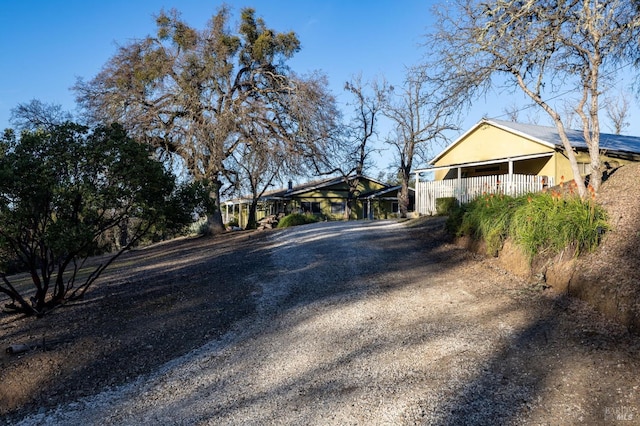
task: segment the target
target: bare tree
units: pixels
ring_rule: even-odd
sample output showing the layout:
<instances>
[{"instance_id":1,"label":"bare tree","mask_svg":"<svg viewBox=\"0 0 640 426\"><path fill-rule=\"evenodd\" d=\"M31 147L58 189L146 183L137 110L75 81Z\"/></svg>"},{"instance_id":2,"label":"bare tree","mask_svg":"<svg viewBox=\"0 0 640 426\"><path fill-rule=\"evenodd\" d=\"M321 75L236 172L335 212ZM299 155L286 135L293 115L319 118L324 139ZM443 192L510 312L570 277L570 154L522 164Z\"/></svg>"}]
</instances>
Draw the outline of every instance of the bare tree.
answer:
<instances>
[{"instance_id":1,"label":"bare tree","mask_svg":"<svg viewBox=\"0 0 640 426\"><path fill-rule=\"evenodd\" d=\"M327 157L329 142L337 126L336 121L339 116L333 96L328 92L326 79L323 75L315 74L302 79L294 75L290 76L290 82L297 92L295 97L288 96L276 102L267 103L254 101L244 113L251 120L244 120L239 130L242 139L232 156L233 161L228 168L239 178L236 187L249 190L251 198L247 227L254 228L257 224L257 208L259 199L275 182L301 175L307 175L313 160Z\"/></svg>"},{"instance_id":2,"label":"bare tree","mask_svg":"<svg viewBox=\"0 0 640 426\"><path fill-rule=\"evenodd\" d=\"M513 122L517 122L519 118L519 115L522 109L523 108L519 107L516 103L512 103L507 106L506 105L503 109L504 114L507 115L508 119Z\"/></svg>"},{"instance_id":3,"label":"bare tree","mask_svg":"<svg viewBox=\"0 0 640 426\"><path fill-rule=\"evenodd\" d=\"M629 119L630 101L628 96L622 91L617 98L605 98L605 108L606 114L612 124L611 128L614 134L621 134L630 124L628 120Z\"/></svg>"},{"instance_id":4,"label":"bare tree","mask_svg":"<svg viewBox=\"0 0 640 426\"><path fill-rule=\"evenodd\" d=\"M72 114L64 110L61 105L55 104L48 104L36 99L34 99L26 103L19 104L11 110L10 123L18 130L36 130L40 128L48 130L53 130L58 126L73 120Z\"/></svg>"},{"instance_id":5,"label":"bare tree","mask_svg":"<svg viewBox=\"0 0 640 426\"><path fill-rule=\"evenodd\" d=\"M345 83L344 89L351 95L353 101L349 104L353 109L350 120L339 129L334 132L331 138L332 143L327 148L327 155L314 162L315 173L327 175L339 174L348 186L349 190L345 212L345 218L350 219L353 203L357 195L360 179L365 171L370 165L370 157L373 150L372 143L377 135L377 124L383 110L387 90L387 84L376 80L364 83L360 74Z\"/></svg>"},{"instance_id":6,"label":"bare tree","mask_svg":"<svg viewBox=\"0 0 640 426\"><path fill-rule=\"evenodd\" d=\"M434 64L440 68L440 83L447 88L453 100L467 103L491 87L496 76L504 75L550 116L557 129L570 162L580 195L586 196L587 191L579 170L574 150L565 132L566 125L554 101L561 90L575 96L574 109L580 118L584 137L589 152L592 172L590 183L596 191L601 183L602 171L599 146L600 124L600 95L606 88L606 83L614 76L616 67L636 48L640 23L640 11L628 0L545 0L535 1L513 0L457 0L453 8L450 1L440 10L437 29L428 39L434 55Z\"/></svg>"},{"instance_id":7,"label":"bare tree","mask_svg":"<svg viewBox=\"0 0 640 426\"><path fill-rule=\"evenodd\" d=\"M79 102L94 120L121 122L138 138L170 156L179 156L195 179L210 182L214 207L208 216L211 232L223 230L220 208L220 192L227 169L228 160L236 149L248 140L245 135L251 128L262 127L266 133L272 132L277 136L266 140L283 140L291 145L314 144L321 138L312 132L323 126L305 122L311 119L319 119L318 114L300 115L305 109L300 104L325 96L321 94L310 95L309 91L326 88L319 82L295 78L285 64L301 47L294 32L280 33L268 28L262 19L256 18L254 9L243 9L237 34L228 30L230 10L222 6L203 32L188 26L175 11L161 13L157 18L157 34L121 47L96 77L88 83L79 80L75 87ZM306 149L296 146L292 150L314 153L315 147ZM301 90L305 91L304 100L296 99Z\"/></svg>"},{"instance_id":8,"label":"bare tree","mask_svg":"<svg viewBox=\"0 0 640 426\"><path fill-rule=\"evenodd\" d=\"M241 189L247 188L250 192L251 200L246 228L249 229L255 229L257 224L257 208L260 199L271 186L276 179L281 176L283 170L284 158L283 153L277 153L260 143L253 145L244 145L234 153L234 159L237 163L236 167L238 180L238 188Z\"/></svg>"},{"instance_id":9,"label":"bare tree","mask_svg":"<svg viewBox=\"0 0 640 426\"><path fill-rule=\"evenodd\" d=\"M399 212L403 219L407 215L409 203L409 181L414 160L416 156L426 161L434 155L433 148L435 144L447 140L446 132L458 129L453 112L442 99L441 95L432 90L426 70L422 68L410 71L400 94L393 89L385 105L384 114L394 122L394 136L385 142L393 147L398 163L398 174L400 178L401 189L398 195Z\"/></svg>"},{"instance_id":10,"label":"bare tree","mask_svg":"<svg viewBox=\"0 0 640 426\"><path fill-rule=\"evenodd\" d=\"M295 156L288 148L286 143L282 143L278 140L271 140L276 137L272 132L259 125L243 127L243 141L234 151L230 159L233 163L228 165L228 169L232 170L236 179L235 186L241 190L249 189L251 199L247 224L247 229L254 229L257 224L257 209L259 200L276 179L282 176L288 155ZM257 125L259 120L252 122Z\"/></svg>"},{"instance_id":11,"label":"bare tree","mask_svg":"<svg viewBox=\"0 0 640 426\"><path fill-rule=\"evenodd\" d=\"M572 101L566 101L561 104L559 108L563 121L565 128L572 129L576 128L579 124L579 118L576 112Z\"/></svg>"}]
</instances>

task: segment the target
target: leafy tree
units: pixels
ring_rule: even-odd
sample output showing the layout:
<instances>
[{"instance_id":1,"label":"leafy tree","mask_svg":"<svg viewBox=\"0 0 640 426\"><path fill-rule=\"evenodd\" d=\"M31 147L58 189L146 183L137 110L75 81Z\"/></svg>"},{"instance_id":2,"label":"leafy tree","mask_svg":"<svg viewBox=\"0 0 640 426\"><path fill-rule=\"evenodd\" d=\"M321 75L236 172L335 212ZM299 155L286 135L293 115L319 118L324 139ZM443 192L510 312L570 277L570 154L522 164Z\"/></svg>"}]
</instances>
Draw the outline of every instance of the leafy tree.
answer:
<instances>
[{"instance_id":1,"label":"leafy tree","mask_svg":"<svg viewBox=\"0 0 640 426\"><path fill-rule=\"evenodd\" d=\"M438 70L439 81L448 93L451 101L465 103L485 93L487 89L496 83L498 77L506 77L509 87L517 87L549 115L557 129L571 164L580 195L584 198L587 194L585 183L581 178L575 153L565 132L566 126L559 107L553 102L559 98L558 93L566 91L573 100L573 108L579 117L590 156L591 170L590 184L598 191L603 169L600 159L600 97L621 67L632 62L636 57L640 24L640 10L629 0L543 0L535 1L513 0L458 0L446 4L439 12L437 29L428 38L432 67Z\"/></svg>"},{"instance_id":2,"label":"leafy tree","mask_svg":"<svg viewBox=\"0 0 640 426\"><path fill-rule=\"evenodd\" d=\"M121 122L138 139L169 155L179 156L195 180L207 180L212 187L213 209L208 213L211 232L224 230L220 209L220 192L229 170L229 159L241 145L253 141L246 136L257 128L264 129L259 134L270 133L267 141L285 142L293 153L314 155L324 132L323 119L331 120L331 105L316 107L315 101L328 98L321 91L327 89L315 75L305 79L292 74L285 63L300 49L300 42L294 32L281 33L267 27L264 21L256 17L254 9L246 8L241 11L240 24L236 33L229 30L229 8L221 7L204 30L198 31L182 21L177 11L161 12L157 19L157 34L121 47L96 77L87 83L80 81L75 86L79 101L91 118L100 122Z\"/></svg>"},{"instance_id":3,"label":"leafy tree","mask_svg":"<svg viewBox=\"0 0 640 426\"><path fill-rule=\"evenodd\" d=\"M117 257L149 234L151 230L161 231L187 225L193 205L184 191L175 197L175 180L158 161L151 159L149 148L132 140L120 126L100 127L91 132L85 127L68 122L50 130L24 131L18 139L13 131L7 130L1 140L0 176L0 246L3 254L18 262L18 266L29 274L35 291L32 297L27 298L24 284L15 285L5 273L0 274L0 291L11 298L6 310L39 315L66 301L81 297L100 275ZM127 243L86 275L81 269L88 257L111 250L112 240L104 236L127 222L129 234Z\"/></svg>"}]
</instances>

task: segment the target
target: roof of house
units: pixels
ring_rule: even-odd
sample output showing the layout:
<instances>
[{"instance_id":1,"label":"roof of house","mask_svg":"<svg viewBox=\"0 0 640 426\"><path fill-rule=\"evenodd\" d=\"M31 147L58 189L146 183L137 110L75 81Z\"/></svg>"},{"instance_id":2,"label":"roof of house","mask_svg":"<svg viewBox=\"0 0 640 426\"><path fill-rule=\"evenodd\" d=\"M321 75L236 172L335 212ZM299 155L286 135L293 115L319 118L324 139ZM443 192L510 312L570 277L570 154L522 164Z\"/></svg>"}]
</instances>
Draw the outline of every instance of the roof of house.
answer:
<instances>
[{"instance_id":1,"label":"roof of house","mask_svg":"<svg viewBox=\"0 0 640 426\"><path fill-rule=\"evenodd\" d=\"M556 127L517 123L513 122L498 120L483 120L483 122L493 123L496 126L514 130L537 139L551 143L558 147L562 147L562 142ZM601 149L613 151L635 153L640 153L640 137L605 133L600 133L600 145ZM587 148L582 130L568 129L566 133L572 145L577 148Z\"/></svg>"},{"instance_id":2,"label":"roof of house","mask_svg":"<svg viewBox=\"0 0 640 426\"><path fill-rule=\"evenodd\" d=\"M345 180L343 176L339 176L319 181L310 182L300 185L293 187L291 191L287 190L286 193L287 196L300 194L306 192L328 187L339 184L343 183ZM363 179L377 183L381 185L386 186L383 182L378 181L377 179L371 178L367 176L361 175L363 176L349 176L349 181L358 178Z\"/></svg>"},{"instance_id":3,"label":"roof of house","mask_svg":"<svg viewBox=\"0 0 640 426\"><path fill-rule=\"evenodd\" d=\"M535 141L543 145L553 148L563 149L563 145L556 127L519 123L501 120L489 119L483 119L458 138L430 161L429 164L433 165L438 160L453 147L482 125L488 124L512 133L518 134L524 137ZM612 152L636 154L640 154L640 137L634 136L620 135L604 133L600 133L600 149ZM572 147L579 149L587 149L587 147L582 130L569 129L565 131Z\"/></svg>"},{"instance_id":4,"label":"roof of house","mask_svg":"<svg viewBox=\"0 0 640 426\"><path fill-rule=\"evenodd\" d=\"M370 193L365 194L361 194L361 197L370 199L375 198L382 198L384 195L396 192L401 189L401 188L400 184L396 186L389 187L379 190L370 192ZM409 193L415 192L414 188L409 187Z\"/></svg>"},{"instance_id":5,"label":"roof of house","mask_svg":"<svg viewBox=\"0 0 640 426\"><path fill-rule=\"evenodd\" d=\"M294 186L291 189L287 188L281 188L270 191L266 191L261 198L264 199L274 199L287 197L295 194L329 186L333 185L342 181L342 178L331 177L324 179L307 182L306 183Z\"/></svg>"},{"instance_id":6,"label":"roof of house","mask_svg":"<svg viewBox=\"0 0 640 426\"><path fill-rule=\"evenodd\" d=\"M336 177L332 177L324 179L307 182L306 183L294 186L290 189L286 188L282 188L266 192L260 197L263 200L270 200L281 199L307 192L329 187L344 182L344 178L340 176ZM376 179L364 175L359 177L374 182L386 187L386 184ZM350 176L349 179L351 180L356 178L356 176ZM249 200L249 197L243 197L242 200Z\"/></svg>"}]
</instances>

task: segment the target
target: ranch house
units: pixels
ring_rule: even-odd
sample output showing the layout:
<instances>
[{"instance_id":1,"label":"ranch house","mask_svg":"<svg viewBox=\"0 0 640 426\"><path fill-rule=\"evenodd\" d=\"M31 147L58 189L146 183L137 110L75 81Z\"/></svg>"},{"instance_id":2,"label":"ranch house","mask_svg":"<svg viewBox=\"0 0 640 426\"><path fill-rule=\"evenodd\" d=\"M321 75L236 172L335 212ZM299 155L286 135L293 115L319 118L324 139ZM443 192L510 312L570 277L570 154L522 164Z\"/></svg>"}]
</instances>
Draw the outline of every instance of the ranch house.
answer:
<instances>
[{"instance_id":1,"label":"ranch house","mask_svg":"<svg viewBox=\"0 0 640 426\"><path fill-rule=\"evenodd\" d=\"M386 184L375 179L365 176L353 176L349 178L351 184L357 179L356 191L350 195L347 183L343 177L336 177L294 185L290 182L287 188L280 189L268 192L262 195L258 201L257 220L272 215L299 213L312 214L327 220L341 220L346 219L347 203L351 206L351 219L381 219L395 217L398 213L398 192L401 187ZM245 228L248 215L248 210L251 200L245 197L229 200L223 203L223 220L228 223L235 219L241 228ZM413 212L414 204L414 191L410 188L410 201L409 210Z\"/></svg>"},{"instance_id":2,"label":"ranch house","mask_svg":"<svg viewBox=\"0 0 640 426\"><path fill-rule=\"evenodd\" d=\"M458 138L430 161L428 168L416 170L416 211L420 214L434 214L436 210L436 199L454 197L461 203L467 202L483 193L503 193L513 195L539 191L548 186L573 179L573 174L563 145L555 127L551 127L496 120L483 119ZM640 161L640 137L600 133L601 157L604 165L610 170L626 163ZM576 153L581 176L590 174L589 157L582 130L568 130L567 135Z\"/></svg>"}]
</instances>

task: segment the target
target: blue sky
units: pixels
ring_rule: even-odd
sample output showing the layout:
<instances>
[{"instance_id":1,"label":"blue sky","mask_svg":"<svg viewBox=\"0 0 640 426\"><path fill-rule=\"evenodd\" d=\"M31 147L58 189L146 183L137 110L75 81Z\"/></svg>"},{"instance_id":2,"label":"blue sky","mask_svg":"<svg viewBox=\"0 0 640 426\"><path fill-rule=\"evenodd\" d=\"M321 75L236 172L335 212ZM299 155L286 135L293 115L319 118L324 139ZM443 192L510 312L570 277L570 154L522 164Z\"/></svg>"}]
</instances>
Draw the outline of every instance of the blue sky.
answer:
<instances>
[{"instance_id":1,"label":"blue sky","mask_svg":"<svg viewBox=\"0 0 640 426\"><path fill-rule=\"evenodd\" d=\"M197 28L203 28L222 2L207 0L117 0L101 1L79 0L2 0L0 19L0 36L3 65L0 69L0 130L9 127L10 110L18 104L34 99L62 105L65 109L73 111L75 107L74 96L70 89L77 77L92 78L115 52L117 45L152 34L155 28L154 17L161 9L177 8L187 22ZM431 19L431 2L422 0L317 1L305 0L234 0L226 2L236 13L243 7L253 7L269 26L279 31L296 31L303 47L289 64L298 74L321 70L328 75L332 90L342 103L348 99L342 89L344 82L360 72L365 79L383 76L396 85L402 82L405 67L416 64L424 53L419 45Z\"/></svg>"},{"instance_id":2,"label":"blue sky","mask_svg":"<svg viewBox=\"0 0 640 426\"><path fill-rule=\"evenodd\" d=\"M103 65L115 52L118 44L126 44L132 39L143 37L154 32L154 16L162 9L177 8L189 24L199 29L203 28L222 2L209 0L2 0L0 11L0 45L3 61L0 71L0 130L9 127L10 110L18 104L35 99L60 105L73 112L75 107L74 96L70 89L78 76L89 80L98 73ZM418 63L427 52L419 45L432 22L431 8L434 0L250 0L244 1L232 0L226 2L236 13L243 7L253 7L258 15L264 18L268 26L279 31L296 31L303 47L289 64L298 74L320 69L328 75L333 92L343 104L348 98L342 90L344 82L360 72L365 80L382 75L392 84L401 85L406 67ZM514 102L504 96L477 103L463 123L463 131L481 119L483 115L495 117L503 115L505 106ZM384 168L391 159L388 152L375 159L379 170ZM541 123L546 119L543 113L536 113ZM526 120L531 113L523 112L520 119ZM630 128L627 133L640 134L640 130L635 132ZM383 127L380 137L387 136ZM516 95L517 100L522 101L524 97Z\"/></svg>"}]
</instances>

